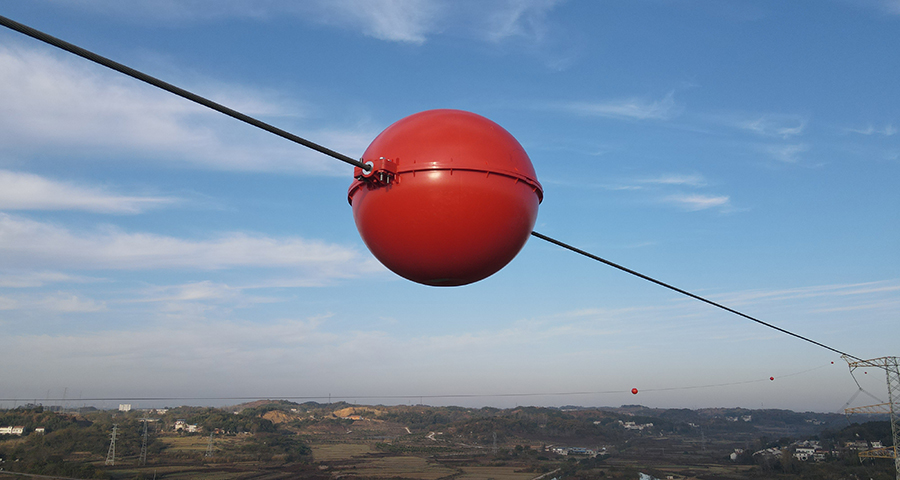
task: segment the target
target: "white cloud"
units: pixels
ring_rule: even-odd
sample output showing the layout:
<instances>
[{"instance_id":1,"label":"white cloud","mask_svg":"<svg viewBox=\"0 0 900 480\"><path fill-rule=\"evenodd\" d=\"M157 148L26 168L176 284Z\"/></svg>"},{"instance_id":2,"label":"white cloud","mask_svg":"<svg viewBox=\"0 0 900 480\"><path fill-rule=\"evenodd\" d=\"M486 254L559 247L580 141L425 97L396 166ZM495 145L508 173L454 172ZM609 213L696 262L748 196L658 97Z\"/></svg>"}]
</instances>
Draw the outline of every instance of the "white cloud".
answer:
<instances>
[{"instance_id":1,"label":"white cloud","mask_svg":"<svg viewBox=\"0 0 900 480\"><path fill-rule=\"evenodd\" d=\"M279 301L279 299L257 296L249 296L245 294L246 290L270 287L268 286L253 285L235 286L219 282L204 281L175 285L151 287L142 292L145 297L127 301L133 303L140 303L163 302L169 304L168 309L178 309L181 302L204 302L210 304L219 304L226 303L241 306L245 306L249 304L268 303Z\"/></svg>"},{"instance_id":2,"label":"white cloud","mask_svg":"<svg viewBox=\"0 0 900 480\"><path fill-rule=\"evenodd\" d=\"M556 104L554 108L579 115L612 118L642 120L667 120L676 114L676 104L674 100L674 92L669 92L663 99L655 101L639 98L598 102L575 102Z\"/></svg>"},{"instance_id":3,"label":"white cloud","mask_svg":"<svg viewBox=\"0 0 900 480\"><path fill-rule=\"evenodd\" d=\"M886 4L886 7L890 13L896 14L900 14L900 0L888 0Z\"/></svg>"},{"instance_id":4,"label":"white cloud","mask_svg":"<svg viewBox=\"0 0 900 480\"><path fill-rule=\"evenodd\" d=\"M786 163L797 163L801 160L799 155L809 150L809 146L805 144L790 144L788 145L774 145L765 147L765 150L773 157L777 160Z\"/></svg>"},{"instance_id":5,"label":"white cloud","mask_svg":"<svg viewBox=\"0 0 900 480\"><path fill-rule=\"evenodd\" d=\"M32 313L36 312L63 313L86 313L104 311L107 307L105 303L70 292L56 292L51 294L41 295L23 295L0 297L0 310L24 310Z\"/></svg>"},{"instance_id":6,"label":"white cloud","mask_svg":"<svg viewBox=\"0 0 900 480\"><path fill-rule=\"evenodd\" d=\"M197 166L214 170L303 172L317 174L347 174L346 168L327 157L167 93L155 90L139 82L76 58L61 58L39 50L0 46L0 101L5 112L0 118L0 151L14 152L18 155L51 152L79 157L109 158L113 156L125 157L130 161L147 161ZM224 104L241 105L271 115L290 114L277 102L242 87L214 85L213 90L226 97L213 99ZM320 144L325 137L329 147L352 156L362 152L374 136L373 132L328 130L306 131L304 136Z\"/></svg>"},{"instance_id":7,"label":"white cloud","mask_svg":"<svg viewBox=\"0 0 900 480\"><path fill-rule=\"evenodd\" d=\"M216 283L209 281L198 282L165 288L165 296L157 298L153 301L168 300L194 301L199 300L215 300L234 296L240 289L235 288L224 284Z\"/></svg>"},{"instance_id":8,"label":"white cloud","mask_svg":"<svg viewBox=\"0 0 900 480\"><path fill-rule=\"evenodd\" d=\"M495 43L511 39L525 39L532 45L543 40L547 32L547 15L560 2L556 0L510 0L494 2L465 2L446 0L323 0L307 5L307 12L312 14L318 21L356 30L377 39L417 44L424 44L430 36L440 34L469 36Z\"/></svg>"},{"instance_id":9,"label":"white cloud","mask_svg":"<svg viewBox=\"0 0 900 480\"><path fill-rule=\"evenodd\" d=\"M875 4L879 8L886 13L893 15L900 15L900 0L869 0L865 3Z\"/></svg>"},{"instance_id":10,"label":"white cloud","mask_svg":"<svg viewBox=\"0 0 900 480\"><path fill-rule=\"evenodd\" d=\"M683 210L690 211L698 211L716 208L723 210L731 210L730 196L724 195L714 195L699 193L709 184L702 174L682 174L668 173L655 176L632 179L621 185L612 185L604 187L611 190L622 191L635 191L648 198L650 203L659 204L674 205Z\"/></svg>"},{"instance_id":11,"label":"white cloud","mask_svg":"<svg viewBox=\"0 0 900 480\"><path fill-rule=\"evenodd\" d=\"M847 297L856 296L860 297L864 296L875 295L900 291L900 284L896 281L881 281L861 283L820 285L777 290L756 290L732 293L722 297L722 301L732 304L744 304L762 301L793 301L802 299Z\"/></svg>"},{"instance_id":12,"label":"white cloud","mask_svg":"<svg viewBox=\"0 0 900 480\"><path fill-rule=\"evenodd\" d=\"M724 207L729 205L729 196L716 196L697 194L677 194L666 197L664 201L675 204L689 211L696 211L719 207Z\"/></svg>"},{"instance_id":13,"label":"white cloud","mask_svg":"<svg viewBox=\"0 0 900 480\"><path fill-rule=\"evenodd\" d=\"M638 180L642 183L668 185L682 185L696 187L701 187L706 185L706 182L702 175L696 174L689 175L679 174L666 174L655 177Z\"/></svg>"},{"instance_id":14,"label":"white cloud","mask_svg":"<svg viewBox=\"0 0 900 480\"><path fill-rule=\"evenodd\" d=\"M251 2L240 0L134 0L126 4L113 0L83 0L73 3L82 8L88 8L100 13L144 21L186 22L207 21L225 18L247 18L263 20L276 17L290 16L348 28L378 39L419 44L425 42L425 36L436 28L442 9L442 2L429 0L316 0L301 2L286 0L263 0Z\"/></svg>"},{"instance_id":15,"label":"white cloud","mask_svg":"<svg viewBox=\"0 0 900 480\"><path fill-rule=\"evenodd\" d=\"M895 135L898 131L892 124L887 124L882 128L876 128L871 124L864 128L851 128L845 129L849 132L870 136L876 134L881 135L887 137Z\"/></svg>"},{"instance_id":16,"label":"white cloud","mask_svg":"<svg viewBox=\"0 0 900 480\"><path fill-rule=\"evenodd\" d=\"M796 115L786 115L766 114L753 119L740 121L737 125L738 127L755 133L763 136L772 137L779 137L785 139L802 134L808 121L804 118Z\"/></svg>"},{"instance_id":17,"label":"white cloud","mask_svg":"<svg viewBox=\"0 0 900 480\"><path fill-rule=\"evenodd\" d=\"M43 267L95 269L216 269L244 267L283 268L300 270L321 281L329 279L351 277L381 269L373 258L355 249L297 237L276 238L239 232L227 233L211 239L191 240L148 233L128 233L112 228L77 233L60 226L0 213L0 268L39 268Z\"/></svg>"},{"instance_id":18,"label":"white cloud","mask_svg":"<svg viewBox=\"0 0 900 480\"><path fill-rule=\"evenodd\" d=\"M426 34L435 31L443 9L440 3L426 0L329 0L316 3L318 18L326 23L337 24L355 29L375 38L383 40L423 44L426 40Z\"/></svg>"},{"instance_id":19,"label":"white cloud","mask_svg":"<svg viewBox=\"0 0 900 480\"><path fill-rule=\"evenodd\" d=\"M129 196L112 194L101 188L80 185L48 179L34 174L0 170L0 210L80 210L105 213L137 213L146 209L175 202L174 198Z\"/></svg>"},{"instance_id":20,"label":"white cloud","mask_svg":"<svg viewBox=\"0 0 900 480\"><path fill-rule=\"evenodd\" d=\"M642 389L718 383L709 379L721 374L734 383L734 370L711 367L707 359L750 344L756 352L782 347L792 340L741 321L724 320L717 311L687 298L659 304L625 308L592 308L589 304L579 310L452 334L412 334L405 328L381 330L368 326L348 331L344 319L325 315L306 318L230 320L208 318L185 311L169 320L160 318L111 331L80 332L72 334L22 334L10 336L5 358L33 358L12 370L7 382L14 386L9 395L24 399L34 395L25 389L44 392L51 386L76 384L89 396L140 396L140 392L153 391L157 395L215 396L222 395L339 395L499 393L612 390L629 388L639 381ZM766 306L777 309L782 317L803 317L807 307L826 301L829 306L864 304L872 300L866 292L882 291L881 298L890 298L897 282L824 289L823 296L809 303L776 294L748 300L757 311ZM693 358L702 381L690 380L684 371L674 382L665 370L649 376L646 369L674 353ZM171 292L200 292L183 296L216 299L225 285L202 283L172 287ZM772 365L756 363L753 369L737 373L739 381L768 375ZM818 321L808 323L827 341L840 321ZM575 375L559 375L573 361L585 366ZM585 386L584 378L603 378L603 387ZM134 374L111 383L107 379L124 370ZM536 358L521 354L537 348L549 354ZM818 363L822 357L800 353L799 358ZM896 304L882 316L894 318ZM845 296L828 295L828 291L845 292ZM691 368L690 359L676 368ZM696 350L699 344L718 350ZM229 378L240 378L240 382L225 382Z\"/></svg>"},{"instance_id":21,"label":"white cloud","mask_svg":"<svg viewBox=\"0 0 900 480\"><path fill-rule=\"evenodd\" d=\"M419 45L425 43L429 36L438 34L469 35L492 42L498 42L511 38L525 38L538 43L546 33L546 15L561 1L557 0L506 0L490 2L447 0L313 0L302 2L286 0L261 0L250 2L239 0L133 0L126 4L116 0L80 0L67 3L71 7L90 9L97 13L127 18L133 21L182 22L212 21L225 18L245 18L263 20L285 16L339 27L381 40Z\"/></svg>"},{"instance_id":22,"label":"white cloud","mask_svg":"<svg viewBox=\"0 0 900 480\"><path fill-rule=\"evenodd\" d=\"M71 313L76 312L95 312L105 310L106 306L104 302L98 302L92 299L86 298L73 294L60 292L54 295L43 298L38 303L38 308L44 309L57 312Z\"/></svg>"},{"instance_id":23,"label":"white cloud","mask_svg":"<svg viewBox=\"0 0 900 480\"><path fill-rule=\"evenodd\" d=\"M19 303L12 298L8 297L0 296L0 311L7 310L14 310L19 308Z\"/></svg>"},{"instance_id":24,"label":"white cloud","mask_svg":"<svg viewBox=\"0 0 900 480\"><path fill-rule=\"evenodd\" d=\"M34 271L32 272L0 272L0 287L9 288L30 288L41 287L49 283L70 282L76 282L80 283L94 280L83 277L75 276L59 272L47 271Z\"/></svg>"},{"instance_id":25,"label":"white cloud","mask_svg":"<svg viewBox=\"0 0 900 480\"><path fill-rule=\"evenodd\" d=\"M524 37L539 40L546 34L546 16L552 8L559 4L559 0L511 0L504 2L496 2L495 9L483 17L488 21L485 30L487 39L496 42L512 37Z\"/></svg>"}]
</instances>

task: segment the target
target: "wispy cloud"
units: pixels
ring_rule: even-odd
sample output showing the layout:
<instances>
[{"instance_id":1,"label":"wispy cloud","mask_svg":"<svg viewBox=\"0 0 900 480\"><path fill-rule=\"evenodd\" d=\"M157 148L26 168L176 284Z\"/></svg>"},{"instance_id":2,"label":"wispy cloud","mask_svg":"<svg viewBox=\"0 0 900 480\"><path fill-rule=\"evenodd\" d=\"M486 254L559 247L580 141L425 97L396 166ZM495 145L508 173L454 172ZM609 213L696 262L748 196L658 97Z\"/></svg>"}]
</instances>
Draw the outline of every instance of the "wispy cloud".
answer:
<instances>
[{"instance_id":1,"label":"wispy cloud","mask_svg":"<svg viewBox=\"0 0 900 480\"><path fill-rule=\"evenodd\" d=\"M107 309L105 302L98 301L75 293L65 292L55 292L50 294L40 295L21 295L0 297L0 310L24 310L30 312L69 313L86 313L103 311Z\"/></svg>"},{"instance_id":2,"label":"wispy cloud","mask_svg":"<svg viewBox=\"0 0 900 480\"><path fill-rule=\"evenodd\" d=\"M578 115L611 118L639 120L666 120L677 114L678 109L674 99L674 92L669 92L665 97L659 100L649 100L645 98L635 98L594 102L571 102L554 104L553 108Z\"/></svg>"},{"instance_id":3,"label":"wispy cloud","mask_svg":"<svg viewBox=\"0 0 900 480\"><path fill-rule=\"evenodd\" d=\"M225 284L209 281L203 281L179 285L152 289L151 296L145 301L170 301L175 300L182 301L215 300L232 297L242 290Z\"/></svg>"},{"instance_id":4,"label":"wispy cloud","mask_svg":"<svg viewBox=\"0 0 900 480\"><path fill-rule=\"evenodd\" d=\"M0 103L5 108L0 120L0 152L6 151L22 156L34 150L64 152L70 156L99 158L124 157L129 161L137 160L173 164L184 164L208 169L246 171L282 171L327 174L347 173L340 166L307 149L294 145L205 109L190 102L156 90L80 60L60 57L33 49L0 46ZM240 105L271 115L285 115L289 112L263 94L254 95L250 89L216 84L214 90L225 95L214 99L225 104ZM310 139L326 138L331 148L352 155L363 152L375 132L330 130L318 128L307 133Z\"/></svg>"},{"instance_id":5,"label":"wispy cloud","mask_svg":"<svg viewBox=\"0 0 900 480\"><path fill-rule=\"evenodd\" d=\"M330 0L315 2L310 6L319 21L351 28L361 32L366 35L382 40L420 44L425 43L427 35L434 32L438 27L438 21L445 8L440 2L421 0Z\"/></svg>"},{"instance_id":6,"label":"wispy cloud","mask_svg":"<svg viewBox=\"0 0 900 480\"><path fill-rule=\"evenodd\" d=\"M877 128L870 124L865 128L849 128L845 130L848 132L855 133L869 136L874 135L879 135L887 137L897 134L898 130L891 124L887 124L881 128Z\"/></svg>"},{"instance_id":7,"label":"wispy cloud","mask_svg":"<svg viewBox=\"0 0 900 480\"><path fill-rule=\"evenodd\" d=\"M173 203L178 200L168 197L149 197L118 195L99 187L78 185L71 182L64 182L50 179L33 174L0 170L0 210L79 210L104 213L138 213L146 209Z\"/></svg>"},{"instance_id":8,"label":"wispy cloud","mask_svg":"<svg viewBox=\"0 0 900 480\"><path fill-rule=\"evenodd\" d=\"M100 14L110 15L142 22L166 22L170 23L207 22L230 18L244 18L264 21L272 18L290 16L300 19L344 27L381 40L415 43L424 43L427 34L437 29L444 2L432 0L313 0L301 2L286 0L268 0L249 2L241 0L196 0L174 1L134 0L127 4L113 0L80 0L70 3L70 7L89 9Z\"/></svg>"},{"instance_id":9,"label":"wispy cloud","mask_svg":"<svg viewBox=\"0 0 900 480\"><path fill-rule=\"evenodd\" d=\"M71 8L89 9L97 13L131 19L131 21L199 22L214 21L226 18L245 18L263 21L272 18L289 16L300 20L329 25L353 31L380 40L418 45L425 43L430 36L442 34L464 35L492 42L498 42L512 38L526 38L532 41L540 41L546 33L546 15L561 1L557 0L507 0L492 2L460 2L452 0L315 0L300 2L285 0L273 0L250 2L238 0L191 0L176 2L163 2L151 0L134 0L127 4L113 0L80 0L67 4Z\"/></svg>"},{"instance_id":10,"label":"wispy cloud","mask_svg":"<svg viewBox=\"0 0 900 480\"><path fill-rule=\"evenodd\" d=\"M757 290L734 293L721 297L725 301L735 304L744 304L762 300L769 301L784 301L825 297L848 296L861 296L875 294L890 293L900 291L900 284L896 281L881 281L875 282L821 285L775 290Z\"/></svg>"},{"instance_id":11,"label":"wispy cloud","mask_svg":"<svg viewBox=\"0 0 900 480\"><path fill-rule=\"evenodd\" d=\"M891 14L900 15L900 0L883 0L885 9Z\"/></svg>"},{"instance_id":12,"label":"wispy cloud","mask_svg":"<svg viewBox=\"0 0 900 480\"><path fill-rule=\"evenodd\" d=\"M767 137L778 137L786 139L802 134L807 124L807 119L796 115L785 115L767 114L751 119L742 120L736 124L740 128Z\"/></svg>"},{"instance_id":13,"label":"wispy cloud","mask_svg":"<svg viewBox=\"0 0 900 480\"><path fill-rule=\"evenodd\" d=\"M637 180L641 183L664 185L683 185L695 187L701 187L706 185L706 181L702 175L696 174L685 175L683 174L666 174L658 176Z\"/></svg>"},{"instance_id":14,"label":"wispy cloud","mask_svg":"<svg viewBox=\"0 0 900 480\"><path fill-rule=\"evenodd\" d=\"M96 279L72 275L60 272L48 271L26 271L24 272L0 271L0 287L9 288L32 288L41 287L52 283L71 282L80 283L96 281Z\"/></svg>"},{"instance_id":15,"label":"wispy cloud","mask_svg":"<svg viewBox=\"0 0 900 480\"><path fill-rule=\"evenodd\" d=\"M772 145L764 147L764 148L772 157L781 162L793 164L797 163L801 160L800 155L809 150L809 146L805 144L789 144L787 145Z\"/></svg>"},{"instance_id":16,"label":"wispy cloud","mask_svg":"<svg viewBox=\"0 0 900 480\"><path fill-rule=\"evenodd\" d=\"M880 11L889 15L900 15L900 0L858 0L852 3L880 10Z\"/></svg>"},{"instance_id":17,"label":"wispy cloud","mask_svg":"<svg viewBox=\"0 0 900 480\"><path fill-rule=\"evenodd\" d=\"M731 208L730 197L726 195L714 195L701 192L709 184L702 174L687 174L667 173L658 175L645 177L629 180L619 184L615 184L604 187L610 190L621 191L634 191L648 197L652 203L657 204L672 205L684 211L698 211L712 209L726 210Z\"/></svg>"},{"instance_id":18,"label":"wispy cloud","mask_svg":"<svg viewBox=\"0 0 900 480\"><path fill-rule=\"evenodd\" d=\"M60 226L0 213L0 268L68 268L121 270L148 269L200 269L204 270L246 267L281 268L294 269L320 281L356 276L382 270L374 259L355 249L314 240L292 237L277 238L240 232L226 233L211 239L191 240L149 233L129 233L110 227L88 232L75 232Z\"/></svg>"},{"instance_id":19,"label":"wispy cloud","mask_svg":"<svg viewBox=\"0 0 900 480\"><path fill-rule=\"evenodd\" d=\"M729 196L722 195L718 196L705 195L701 194L677 194L664 197L664 202L674 204L688 211L698 211L713 208L719 208L728 206L730 200Z\"/></svg>"},{"instance_id":20,"label":"wispy cloud","mask_svg":"<svg viewBox=\"0 0 900 480\"><path fill-rule=\"evenodd\" d=\"M546 17L550 10L561 2L558 0L522 0L514 1L498 2L493 11L488 12L485 32L488 39L495 42L512 37L524 37L539 40L543 37L546 31Z\"/></svg>"}]
</instances>

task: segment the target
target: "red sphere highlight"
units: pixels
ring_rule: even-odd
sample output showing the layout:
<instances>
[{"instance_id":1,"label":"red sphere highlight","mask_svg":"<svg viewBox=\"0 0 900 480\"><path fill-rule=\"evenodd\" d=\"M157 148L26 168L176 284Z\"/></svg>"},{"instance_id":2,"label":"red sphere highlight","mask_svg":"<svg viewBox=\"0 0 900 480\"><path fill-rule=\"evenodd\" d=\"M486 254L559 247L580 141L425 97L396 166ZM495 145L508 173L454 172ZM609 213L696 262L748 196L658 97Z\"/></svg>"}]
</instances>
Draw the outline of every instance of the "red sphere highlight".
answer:
<instances>
[{"instance_id":1,"label":"red sphere highlight","mask_svg":"<svg viewBox=\"0 0 900 480\"><path fill-rule=\"evenodd\" d=\"M631 393L636 395L638 393L638 389L636 388L632 388Z\"/></svg>"},{"instance_id":2,"label":"red sphere highlight","mask_svg":"<svg viewBox=\"0 0 900 480\"><path fill-rule=\"evenodd\" d=\"M355 222L363 240L374 256L393 272L412 281L433 286L457 286L476 282L493 274L509 263L527 242L534 225L543 193L529 158L515 138L499 125L477 114L456 110L430 110L409 116L391 125L375 138L363 155L362 162L374 162L376 172L372 174L357 168L356 177L348 192Z\"/></svg>"}]
</instances>

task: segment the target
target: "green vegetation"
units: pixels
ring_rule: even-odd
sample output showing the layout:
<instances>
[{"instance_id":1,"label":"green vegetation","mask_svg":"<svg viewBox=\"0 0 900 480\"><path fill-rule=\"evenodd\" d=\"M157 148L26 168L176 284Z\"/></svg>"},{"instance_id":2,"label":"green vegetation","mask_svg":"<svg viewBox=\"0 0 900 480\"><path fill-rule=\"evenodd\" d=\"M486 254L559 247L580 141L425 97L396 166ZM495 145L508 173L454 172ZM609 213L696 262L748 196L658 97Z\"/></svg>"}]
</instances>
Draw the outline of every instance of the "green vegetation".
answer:
<instances>
[{"instance_id":1,"label":"green vegetation","mask_svg":"<svg viewBox=\"0 0 900 480\"><path fill-rule=\"evenodd\" d=\"M0 436L0 465L4 470L76 478L107 478L111 479L158 478L243 478L261 469L285 475L277 478L412 478L425 480L441 478L530 480L544 473L567 479L635 479L639 471L658 477L737 478L893 478L892 462L867 460L861 464L855 451L844 446L846 441L867 440L889 444L890 428L886 421L847 425L842 416L772 410L717 409L652 409L636 405L613 408L550 408L522 407L514 409L408 406L370 406L262 401L226 409L191 407L172 408L165 411L99 411L56 413L37 407L0 411L0 425L25 425L25 436ZM800 440L815 440L829 452L823 462L801 461L792 456ZM117 425L116 465L105 465L113 423ZM148 417L147 465L139 464L144 420ZM175 431L176 421L197 426L197 432ZM777 452L769 455L753 454L768 447ZM562 456L567 447L581 449ZM741 448L734 461L728 456ZM46 429L43 435L34 432L39 427Z\"/></svg>"}]
</instances>

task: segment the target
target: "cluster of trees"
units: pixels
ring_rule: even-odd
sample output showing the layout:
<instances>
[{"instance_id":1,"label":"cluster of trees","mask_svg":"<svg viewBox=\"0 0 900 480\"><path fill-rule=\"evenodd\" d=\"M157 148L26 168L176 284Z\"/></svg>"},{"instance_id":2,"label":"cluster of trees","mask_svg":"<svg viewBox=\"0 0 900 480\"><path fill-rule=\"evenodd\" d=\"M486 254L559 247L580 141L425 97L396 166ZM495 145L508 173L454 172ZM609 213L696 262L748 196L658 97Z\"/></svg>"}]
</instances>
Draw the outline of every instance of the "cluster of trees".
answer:
<instances>
[{"instance_id":1,"label":"cluster of trees","mask_svg":"<svg viewBox=\"0 0 900 480\"><path fill-rule=\"evenodd\" d=\"M71 416L57 415L56 413L45 410L42 406L31 406L29 407L20 407L15 409L0 411L0 426L24 426L26 435L33 432L35 428L42 427L49 431L56 430L77 424L78 420Z\"/></svg>"},{"instance_id":2,"label":"cluster of trees","mask_svg":"<svg viewBox=\"0 0 900 480\"><path fill-rule=\"evenodd\" d=\"M880 441L883 446L892 446L893 444L891 427L889 421L872 421L859 424L851 424L837 431L829 429L824 430L819 436L823 441L833 445L842 445L848 441L853 441L862 439L869 441Z\"/></svg>"},{"instance_id":3,"label":"cluster of trees","mask_svg":"<svg viewBox=\"0 0 900 480\"><path fill-rule=\"evenodd\" d=\"M95 466L97 460L106 457L114 422L117 426L116 445L116 459L137 458L140 454L143 438L143 425L140 412L95 412L86 416L46 411L41 406L0 411L0 424L26 426L26 436L20 437L0 438L0 467L7 471L25 472L33 474L63 476L79 478L107 478L107 474L102 467ZM279 432L272 422L260 417L266 410L251 409L235 414L212 408L182 408L170 410L161 423L174 423L174 418L185 418L188 423L198 423L207 432L217 429L233 432L250 432L254 434L227 448L223 454L238 460L256 460L269 461L276 457L288 462L301 462L309 458L312 450L292 432ZM166 445L154 433L147 438L148 458L166 457ZM32 433L36 427L45 427L44 435ZM173 455L183 462L182 455Z\"/></svg>"},{"instance_id":4,"label":"cluster of trees","mask_svg":"<svg viewBox=\"0 0 900 480\"><path fill-rule=\"evenodd\" d=\"M246 409L236 414L215 408L205 408L198 411L194 411L186 416L187 423L200 425L205 433L218 429L230 433L271 433L276 431L276 426L269 420L261 417L268 410L258 411L251 409Z\"/></svg>"}]
</instances>

